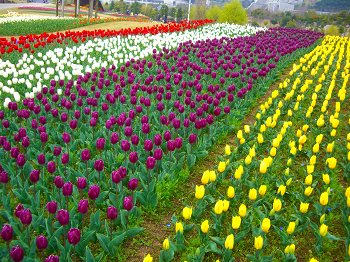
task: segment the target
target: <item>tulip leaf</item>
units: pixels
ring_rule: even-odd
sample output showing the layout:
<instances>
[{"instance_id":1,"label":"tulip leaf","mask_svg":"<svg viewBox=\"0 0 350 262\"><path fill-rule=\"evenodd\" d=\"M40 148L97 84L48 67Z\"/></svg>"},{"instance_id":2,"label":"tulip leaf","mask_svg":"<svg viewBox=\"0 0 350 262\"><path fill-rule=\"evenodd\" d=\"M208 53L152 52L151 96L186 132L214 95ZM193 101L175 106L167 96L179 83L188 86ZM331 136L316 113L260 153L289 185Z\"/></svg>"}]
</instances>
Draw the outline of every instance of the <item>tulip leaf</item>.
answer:
<instances>
[{"instance_id":1,"label":"tulip leaf","mask_svg":"<svg viewBox=\"0 0 350 262\"><path fill-rule=\"evenodd\" d=\"M136 228L131 228L126 231L126 237L131 238L135 236L144 231L144 228L140 227Z\"/></svg>"},{"instance_id":2,"label":"tulip leaf","mask_svg":"<svg viewBox=\"0 0 350 262\"><path fill-rule=\"evenodd\" d=\"M190 170L192 167L193 167L196 161L196 155L191 154L187 156L187 164Z\"/></svg>"},{"instance_id":3,"label":"tulip leaf","mask_svg":"<svg viewBox=\"0 0 350 262\"><path fill-rule=\"evenodd\" d=\"M326 236L327 239L334 241L342 241L343 239L333 235L328 232Z\"/></svg>"},{"instance_id":4,"label":"tulip leaf","mask_svg":"<svg viewBox=\"0 0 350 262\"><path fill-rule=\"evenodd\" d=\"M85 253L85 261L94 262L95 260L94 256L92 255L91 251L88 246L86 246Z\"/></svg>"},{"instance_id":5,"label":"tulip leaf","mask_svg":"<svg viewBox=\"0 0 350 262\"><path fill-rule=\"evenodd\" d=\"M211 241L212 239L213 241L221 246L224 246L224 240L222 238L218 237L210 237Z\"/></svg>"},{"instance_id":6,"label":"tulip leaf","mask_svg":"<svg viewBox=\"0 0 350 262\"><path fill-rule=\"evenodd\" d=\"M218 242L209 241L209 243L206 247L205 251L206 253L209 252L215 253L221 255L222 253L222 251L218 248L217 244ZM223 246L223 243L222 244Z\"/></svg>"},{"instance_id":7,"label":"tulip leaf","mask_svg":"<svg viewBox=\"0 0 350 262\"><path fill-rule=\"evenodd\" d=\"M241 231L239 231L239 232L235 237L235 241L238 243L239 242L243 239L244 239L245 236L249 233L250 229L249 228Z\"/></svg>"},{"instance_id":8,"label":"tulip leaf","mask_svg":"<svg viewBox=\"0 0 350 262\"><path fill-rule=\"evenodd\" d=\"M111 240L109 244L112 249L112 247L116 247L118 246L122 243L125 238L126 234L126 232L124 232L116 236Z\"/></svg>"},{"instance_id":9,"label":"tulip leaf","mask_svg":"<svg viewBox=\"0 0 350 262\"><path fill-rule=\"evenodd\" d=\"M111 255L110 249L109 246L109 242L110 242L108 238L105 235L98 233L97 232L96 236L100 244L103 249L107 254Z\"/></svg>"}]
</instances>

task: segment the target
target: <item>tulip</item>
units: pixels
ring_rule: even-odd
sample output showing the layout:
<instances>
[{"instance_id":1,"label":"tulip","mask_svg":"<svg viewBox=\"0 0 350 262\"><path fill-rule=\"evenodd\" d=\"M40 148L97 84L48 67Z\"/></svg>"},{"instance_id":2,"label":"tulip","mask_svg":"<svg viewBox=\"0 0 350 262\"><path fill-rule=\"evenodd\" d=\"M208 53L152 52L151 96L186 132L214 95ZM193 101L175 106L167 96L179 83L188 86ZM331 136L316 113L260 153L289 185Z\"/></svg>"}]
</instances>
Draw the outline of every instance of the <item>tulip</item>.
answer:
<instances>
[{"instance_id":1,"label":"tulip","mask_svg":"<svg viewBox=\"0 0 350 262\"><path fill-rule=\"evenodd\" d=\"M270 228L271 224L270 219L268 218L264 218L261 225L262 230L267 234Z\"/></svg>"},{"instance_id":2,"label":"tulip","mask_svg":"<svg viewBox=\"0 0 350 262\"><path fill-rule=\"evenodd\" d=\"M133 198L130 196L126 196L128 197L125 197L123 201L123 205L124 209L127 209L125 210L130 211L133 207L134 206L133 202Z\"/></svg>"},{"instance_id":3,"label":"tulip","mask_svg":"<svg viewBox=\"0 0 350 262\"><path fill-rule=\"evenodd\" d=\"M287 228L287 232L288 234L292 234L294 232L296 224L295 222L289 222L289 224Z\"/></svg>"},{"instance_id":4,"label":"tulip","mask_svg":"<svg viewBox=\"0 0 350 262\"><path fill-rule=\"evenodd\" d=\"M202 184L204 184L204 185L208 184L210 177L210 172L211 171L208 170L204 171L201 179Z\"/></svg>"},{"instance_id":5,"label":"tulip","mask_svg":"<svg viewBox=\"0 0 350 262\"><path fill-rule=\"evenodd\" d=\"M312 194L313 190L313 188L309 186L310 187L307 187L304 191L304 193L306 196L310 196Z\"/></svg>"},{"instance_id":6,"label":"tulip","mask_svg":"<svg viewBox=\"0 0 350 262\"><path fill-rule=\"evenodd\" d=\"M255 237L254 240L254 245L255 249L259 250L262 249L263 245L263 240L262 236L257 236L259 237Z\"/></svg>"},{"instance_id":7,"label":"tulip","mask_svg":"<svg viewBox=\"0 0 350 262\"><path fill-rule=\"evenodd\" d=\"M77 245L80 242L81 236L80 230L77 228L72 228L68 231L67 238L68 238L68 242L73 245Z\"/></svg>"},{"instance_id":8,"label":"tulip","mask_svg":"<svg viewBox=\"0 0 350 262\"><path fill-rule=\"evenodd\" d=\"M310 173L305 179L305 184L309 186L312 184L313 177Z\"/></svg>"},{"instance_id":9,"label":"tulip","mask_svg":"<svg viewBox=\"0 0 350 262\"><path fill-rule=\"evenodd\" d=\"M227 236L225 242L225 248L231 250L233 249L234 243L234 236L235 235L231 234Z\"/></svg>"},{"instance_id":10,"label":"tulip","mask_svg":"<svg viewBox=\"0 0 350 262\"><path fill-rule=\"evenodd\" d=\"M313 258L312 258L308 261L311 262L319 262L317 259Z\"/></svg>"},{"instance_id":11,"label":"tulip","mask_svg":"<svg viewBox=\"0 0 350 262\"><path fill-rule=\"evenodd\" d=\"M20 220L23 225L30 225L32 221L32 215L29 209L26 209L22 210L22 211L19 216Z\"/></svg>"},{"instance_id":12,"label":"tulip","mask_svg":"<svg viewBox=\"0 0 350 262\"><path fill-rule=\"evenodd\" d=\"M66 210L62 209L57 212L56 218L62 226L64 226L68 224L69 222L69 212Z\"/></svg>"},{"instance_id":13,"label":"tulip","mask_svg":"<svg viewBox=\"0 0 350 262\"><path fill-rule=\"evenodd\" d=\"M166 238L163 242L163 248L164 250L168 250L170 247L170 243L168 238Z\"/></svg>"},{"instance_id":14,"label":"tulip","mask_svg":"<svg viewBox=\"0 0 350 262\"><path fill-rule=\"evenodd\" d=\"M320 203L321 205L326 206L328 203L328 192L323 192L320 196Z\"/></svg>"},{"instance_id":15,"label":"tulip","mask_svg":"<svg viewBox=\"0 0 350 262\"><path fill-rule=\"evenodd\" d=\"M77 187L80 191L81 190L85 189L87 185L87 181L85 177L78 177L77 180Z\"/></svg>"},{"instance_id":16,"label":"tulip","mask_svg":"<svg viewBox=\"0 0 350 262\"><path fill-rule=\"evenodd\" d=\"M220 161L218 167L218 171L220 172L224 172L226 168L226 163L222 161Z\"/></svg>"},{"instance_id":17,"label":"tulip","mask_svg":"<svg viewBox=\"0 0 350 262\"><path fill-rule=\"evenodd\" d=\"M228 210L230 203L228 200L224 200L222 201L223 205L223 211L227 212L226 211Z\"/></svg>"},{"instance_id":18,"label":"tulip","mask_svg":"<svg viewBox=\"0 0 350 262\"><path fill-rule=\"evenodd\" d=\"M253 188L249 190L249 199L253 201L256 200L257 196L257 190L254 188Z\"/></svg>"},{"instance_id":19,"label":"tulip","mask_svg":"<svg viewBox=\"0 0 350 262\"><path fill-rule=\"evenodd\" d=\"M64 183L64 184L62 188L62 192L63 196L71 196L72 194L73 188L73 184L71 182L68 182Z\"/></svg>"},{"instance_id":20,"label":"tulip","mask_svg":"<svg viewBox=\"0 0 350 262\"><path fill-rule=\"evenodd\" d=\"M264 196L266 194L267 186L265 185L261 185L259 188L258 193L259 191L259 195Z\"/></svg>"},{"instance_id":21,"label":"tulip","mask_svg":"<svg viewBox=\"0 0 350 262\"><path fill-rule=\"evenodd\" d=\"M182 213L183 216L185 220L187 220L191 219L192 213L192 208L186 207L184 207Z\"/></svg>"},{"instance_id":22,"label":"tulip","mask_svg":"<svg viewBox=\"0 0 350 262\"><path fill-rule=\"evenodd\" d=\"M86 161L90 160L90 153L89 149L83 149L81 153L81 157L82 161L86 162Z\"/></svg>"},{"instance_id":23,"label":"tulip","mask_svg":"<svg viewBox=\"0 0 350 262\"><path fill-rule=\"evenodd\" d=\"M146 254L148 255L143 259L143 262L153 262L153 258L150 254Z\"/></svg>"},{"instance_id":24,"label":"tulip","mask_svg":"<svg viewBox=\"0 0 350 262\"><path fill-rule=\"evenodd\" d=\"M294 254L295 250L295 244L290 244L292 245L288 245L285 249L285 253L288 254Z\"/></svg>"},{"instance_id":25,"label":"tulip","mask_svg":"<svg viewBox=\"0 0 350 262\"><path fill-rule=\"evenodd\" d=\"M235 171L234 176L236 179L240 179L243 174L244 170L243 171L243 167L241 164Z\"/></svg>"},{"instance_id":26,"label":"tulip","mask_svg":"<svg viewBox=\"0 0 350 262\"><path fill-rule=\"evenodd\" d=\"M1 236L4 241L9 242L12 240L13 236L13 230L12 226L8 224L4 224L1 231Z\"/></svg>"},{"instance_id":27,"label":"tulip","mask_svg":"<svg viewBox=\"0 0 350 262\"><path fill-rule=\"evenodd\" d=\"M104 168L104 161L101 159L99 159L95 161L94 165L94 169L98 172L102 172Z\"/></svg>"},{"instance_id":28,"label":"tulip","mask_svg":"<svg viewBox=\"0 0 350 262\"><path fill-rule=\"evenodd\" d=\"M47 203L46 206L47 211L51 214L55 214L57 209L57 207L58 205L56 201L51 201Z\"/></svg>"},{"instance_id":29,"label":"tulip","mask_svg":"<svg viewBox=\"0 0 350 262\"><path fill-rule=\"evenodd\" d=\"M136 189L138 185L138 180L137 178L133 178L128 182L128 186L127 184L129 190L133 190L132 191Z\"/></svg>"},{"instance_id":30,"label":"tulip","mask_svg":"<svg viewBox=\"0 0 350 262\"><path fill-rule=\"evenodd\" d=\"M327 174L323 174L322 177L323 181L327 186L330 182L330 176Z\"/></svg>"},{"instance_id":31,"label":"tulip","mask_svg":"<svg viewBox=\"0 0 350 262\"><path fill-rule=\"evenodd\" d=\"M328 231L328 226L324 224L322 224L319 229L319 232L322 237L326 236L326 235Z\"/></svg>"},{"instance_id":32,"label":"tulip","mask_svg":"<svg viewBox=\"0 0 350 262\"><path fill-rule=\"evenodd\" d=\"M181 222L177 222L175 226L175 229L176 233L179 232L182 234L183 232L183 226Z\"/></svg>"},{"instance_id":33,"label":"tulip","mask_svg":"<svg viewBox=\"0 0 350 262\"><path fill-rule=\"evenodd\" d=\"M225 153L227 156L231 155L231 150L230 146L226 144L225 149Z\"/></svg>"},{"instance_id":34,"label":"tulip","mask_svg":"<svg viewBox=\"0 0 350 262\"><path fill-rule=\"evenodd\" d=\"M209 224L208 220L206 220L202 222L201 225L201 231L205 234L208 232L209 228Z\"/></svg>"},{"instance_id":35,"label":"tulip","mask_svg":"<svg viewBox=\"0 0 350 262\"><path fill-rule=\"evenodd\" d=\"M223 210L223 202L222 200L218 200L215 205L214 208L214 213L218 215L222 214Z\"/></svg>"},{"instance_id":36,"label":"tulip","mask_svg":"<svg viewBox=\"0 0 350 262\"><path fill-rule=\"evenodd\" d=\"M202 199L204 197L205 193L205 189L204 185L197 186L196 184L195 193L195 198L198 199Z\"/></svg>"},{"instance_id":37,"label":"tulip","mask_svg":"<svg viewBox=\"0 0 350 262\"><path fill-rule=\"evenodd\" d=\"M100 193L100 187L97 185L91 185L88 192L88 195L91 200L96 200L98 197Z\"/></svg>"},{"instance_id":38,"label":"tulip","mask_svg":"<svg viewBox=\"0 0 350 262\"><path fill-rule=\"evenodd\" d=\"M282 203L280 199L275 198L273 204L273 210L276 212L280 211L282 207Z\"/></svg>"},{"instance_id":39,"label":"tulip","mask_svg":"<svg viewBox=\"0 0 350 262\"><path fill-rule=\"evenodd\" d=\"M78 212L82 214L86 214L88 212L89 204L87 199L83 199L79 201L78 206Z\"/></svg>"},{"instance_id":40,"label":"tulip","mask_svg":"<svg viewBox=\"0 0 350 262\"><path fill-rule=\"evenodd\" d=\"M107 218L112 220L116 219L118 215L118 211L117 208L116 208L113 206L108 206L107 211Z\"/></svg>"},{"instance_id":41,"label":"tulip","mask_svg":"<svg viewBox=\"0 0 350 262\"><path fill-rule=\"evenodd\" d=\"M216 179L216 172L214 170L210 170L212 171L209 171L209 180L210 182L214 182Z\"/></svg>"},{"instance_id":42,"label":"tulip","mask_svg":"<svg viewBox=\"0 0 350 262\"><path fill-rule=\"evenodd\" d=\"M38 182L40 175L40 171L38 170L32 170L30 173L30 174L29 178L31 182L35 184L36 183Z\"/></svg>"},{"instance_id":43,"label":"tulip","mask_svg":"<svg viewBox=\"0 0 350 262\"><path fill-rule=\"evenodd\" d=\"M10 252L10 256L11 258L14 262L18 262L22 261L24 256L24 252L22 248L18 245L14 246L13 246Z\"/></svg>"},{"instance_id":44,"label":"tulip","mask_svg":"<svg viewBox=\"0 0 350 262\"><path fill-rule=\"evenodd\" d=\"M46 237L42 235L41 235L37 237L36 240L36 245L39 250L41 250L46 249L48 245L48 241Z\"/></svg>"},{"instance_id":45,"label":"tulip","mask_svg":"<svg viewBox=\"0 0 350 262\"><path fill-rule=\"evenodd\" d=\"M232 219L232 228L234 229L238 229L240 227L241 223L241 216L233 216Z\"/></svg>"},{"instance_id":46,"label":"tulip","mask_svg":"<svg viewBox=\"0 0 350 262\"><path fill-rule=\"evenodd\" d=\"M146 161L146 165L147 169L151 170L152 169L154 168L156 161L154 157L149 156Z\"/></svg>"},{"instance_id":47,"label":"tulip","mask_svg":"<svg viewBox=\"0 0 350 262\"><path fill-rule=\"evenodd\" d=\"M259 170L261 174L265 174L267 171L267 165L265 161L266 160L264 160L260 162L260 169Z\"/></svg>"},{"instance_id":48,"label":"tulip","mask_svg":"<svg viewBox=\"0 0 350 262\"><path fill-rule=\"evenodd\" d=\"M305 213L304 214L308 211L309 203L305 203L301 202L300 205L300 209L299 209L301 213Z\"/></svg>"},{"instance_id":49,"label":"tulip","mask_svg":"<svg viewBox=\"0 0 350 262\"><path fill-rule=\"evenodd\" d=\"M51 161L49 161L47 165L47 168L48 172L52 174L53 173L56 171L56 166L55 162Z\"/></svg>"},{"instance_id":50,"label":"tulip","mask_svg":"<svg viewBox=\"0 0 350 262\"><path fill-rule=\"evenodd\" d=\"M332 169L334 169L336 167L337 163L337 159L333 157L329 158L326 160L326 164L327 163L329 168Z\"/></svg>"},{"instance_id":51,"label":"tulip","mask_svg":"<svg viewBox=\"0 0 350 262\"><path fill-rule=\"evenodd\" d=\"M281 194L282 197L285 193L286 191L286 186L282 185L280 185L278 189L277 193Z\"/></svg>"},{"instance_id":52,"label":"tulip","mask_svg":"<svg viewBox=\"0 0 350 262\"><path fill-rule=\"evenodd\" d=\"M241 204L239 208L239 212L238 212L241 217L245 217L247 212L247 206L246 208L245 204Z\"/></svg>"}]
</instances>

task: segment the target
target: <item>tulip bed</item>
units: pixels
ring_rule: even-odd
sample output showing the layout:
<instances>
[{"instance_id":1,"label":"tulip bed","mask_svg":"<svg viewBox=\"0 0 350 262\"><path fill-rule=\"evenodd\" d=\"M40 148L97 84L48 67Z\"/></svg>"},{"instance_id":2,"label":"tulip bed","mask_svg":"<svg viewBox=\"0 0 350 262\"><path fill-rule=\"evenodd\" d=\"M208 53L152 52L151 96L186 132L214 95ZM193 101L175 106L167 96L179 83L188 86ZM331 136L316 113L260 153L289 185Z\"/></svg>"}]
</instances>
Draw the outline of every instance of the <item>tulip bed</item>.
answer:
<instances>
[{"instance_id":1,"label":"tulip bed","mask_svg":"<svg viewBox=\"0 0 350 262\"><path fill-rule=\"evenodd\" d=\"M196 186L193 199L184 206L181 216L173 218L176 234L164 240L160 257L162 261L168 261L176 256L176 260L202 261L203 257L225 261L247 258L251 261L294 261L298 260L323 261L348 261L350 257L350 189L349 185L350 157L350 121L348 111L348 96L350 61L350 38L328 37L323 38L322 43L295 63L289 74L260 106L255 118L254 124L244 126L236 132L236 141L234 145L226 145L224 153L218 160L218 165L204 172L200 184ZM144 261L151 261L151 255L147 255Z\"/></svg>"},{"instance_id":2,"label":"tulip bed","mask_svg":"<svg viewBox=\"0 0 350 262\"><path fill-rule=\"evenodd\" d=\"M151 56L143 58L132 58L119 66L102 67L99 71L83 73L76 79L51 81L48 87L44 87L32 98L25 98L20 103L7 101L5 109L0 111L1 122L0 155L2 192L1 221L4 225L1 232L3 240L0 251L3 258L10 256L15 261L21 261L24 255L28 262L36 259L48 261L69 261L83 259L87 261L98 260L117 256L120 244L125 240L138 234L143 229L135 226L142 211L141 207L157 207L156 183L166 177L174 180L178 171L184 166L192 167L198 158L205 156L208 149L216 139L230 128L230 124L243 108L248 108L252 98L266 91L266 87L289 62L292 56L301 56L322 34L304 30L277 28L258 33L252 36L232 38L226 37L184 42L174 49L164 47L158 51L154 49Z\"/></svg>"},{"instance_id":3,"label":"tulip bed","mask_svg":"<svg viewBox=\"0 0 350 262\"><path fill-rule=\"evenodd\" d=\"M161 31L157 34L148 34L155 29L145 30L145 34L113 37L103 39L99 38L88 39L82 43L71 41L69 45L58 45L53 49L49 46L32 55L24 54L18 57L18 53L10 55L7 59L0 60L0 96L6 107L9 101L13 100L18 102L24 98L34 98L35 93L40 92L43 86L49 86L51 78L56 81L63 80L70 80L74 77L100 68L109 66L113 64L118 67L131 59L142 59L152 54L154 50L161 51L163 47L174 49L181 43L191 39L194 41L207 39L220 38L224 36L232 37L241 36L247 36L265 29L248 26L242 26L222 24L214 24L201 27L195 30L187 30L183 32L177 30L182 28L177 25L176 29L172 29L173 33L161 33L163 28L159 26L155 26ZM194 28L201 24L200 22L192 24Z\"/></svg>"}]
</instances>

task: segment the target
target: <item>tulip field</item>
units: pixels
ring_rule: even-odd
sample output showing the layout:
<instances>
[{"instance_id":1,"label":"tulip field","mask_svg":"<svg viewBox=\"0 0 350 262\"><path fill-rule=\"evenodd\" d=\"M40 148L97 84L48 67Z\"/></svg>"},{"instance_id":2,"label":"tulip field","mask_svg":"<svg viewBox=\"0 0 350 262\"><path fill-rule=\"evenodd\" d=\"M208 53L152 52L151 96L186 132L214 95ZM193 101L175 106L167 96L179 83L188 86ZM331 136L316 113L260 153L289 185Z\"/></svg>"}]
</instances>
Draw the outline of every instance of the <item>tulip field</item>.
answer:
<instances>
[{"instance_id":1,"label":"tulip field","mask_svg":"<svg viewBox=\"0 0 350 262\"><path fill-rule=\"evenodd\" d=\"M350 64L350 39L325 36L320 33L307 30L284 28L266 28L232 25L203 20L116 31L102 30L31 35L0 41L0 190L1 194L0 221L1 230L0 261L122 261L128 245L145 230L142 222L151 210L156 213L160 206L161 193L156 188L167 180L176 180L181 170L193 170L198 160L205 159L213 146L222 138L234 134L235 142L227 144L218 158L208 162L201 178L188 177L197 183L172 218L173 233L165 238L161 250L139 254L143 261L267 261L342 261L350 258L350 188L348 184L350 168L350 135L347 94ZM260 103L251 123L239 125L267 91L268 96ZM268 90L277 80L277 89ZM288 72L282 79L282 72Z\"/></svg>"}]
</instances>

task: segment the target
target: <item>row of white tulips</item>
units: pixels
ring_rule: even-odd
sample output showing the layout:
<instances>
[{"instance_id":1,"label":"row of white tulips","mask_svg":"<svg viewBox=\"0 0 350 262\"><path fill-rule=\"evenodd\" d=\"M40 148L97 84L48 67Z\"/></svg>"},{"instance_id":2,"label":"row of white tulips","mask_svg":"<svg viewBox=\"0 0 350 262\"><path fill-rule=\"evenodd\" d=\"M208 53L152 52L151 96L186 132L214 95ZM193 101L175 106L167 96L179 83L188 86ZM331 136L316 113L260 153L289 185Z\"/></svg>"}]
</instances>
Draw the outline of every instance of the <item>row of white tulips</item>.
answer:
<instances>
[{"instance_id":1,"label":"row of white tulips","mask_svg":"<svg viewBox=\"0 0 350 262\"><path fill-rule=\"evenodd\" d=\"M8 97L7 101L20 101L24 97L31 98L53 79L58 80L76 79L76 76L99 69L103 67L107 67L113 64L116 66L123 64L132 58L137 59L142 59L150 55L155 48L159 51L164 47L171 49L177 47L180 43L191 40L193 41L226 37L234 37L251 35L266 28L225 24L212 24L193 30L189 30L181 32L140 35L130 35L126 37L96 38L87 41L83 43L66 46L32 54L25 54L19 59L15 61L3 60L0 59L0 101Z\"/></svg>"},{"instance_id":2,"label":"row of white tulips","mask_svg":"<svg viewBox=\"0 0 350 262\"><path fill-rule=\"evenodd\" d=\"M23 15L24 14L18 15L16 12L16 16L12 16L0 17L0 25L2 26L6 26L6 24L20 22L25 22L43 20L71 20L75 18L70 17L61 17L49 16L31 15L27 15L29 16Z\"/></svg>"}]
</instances>

